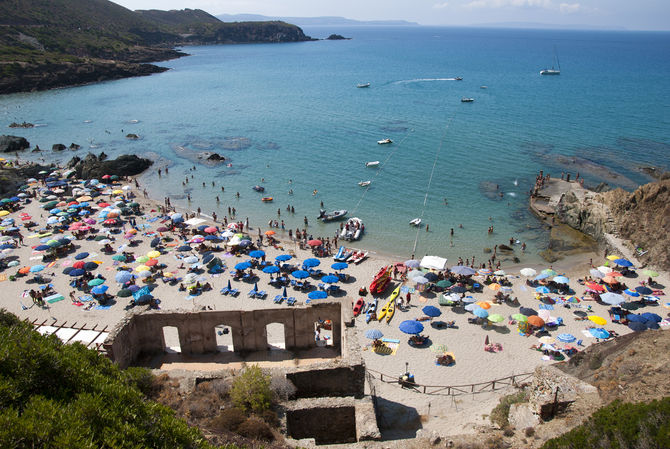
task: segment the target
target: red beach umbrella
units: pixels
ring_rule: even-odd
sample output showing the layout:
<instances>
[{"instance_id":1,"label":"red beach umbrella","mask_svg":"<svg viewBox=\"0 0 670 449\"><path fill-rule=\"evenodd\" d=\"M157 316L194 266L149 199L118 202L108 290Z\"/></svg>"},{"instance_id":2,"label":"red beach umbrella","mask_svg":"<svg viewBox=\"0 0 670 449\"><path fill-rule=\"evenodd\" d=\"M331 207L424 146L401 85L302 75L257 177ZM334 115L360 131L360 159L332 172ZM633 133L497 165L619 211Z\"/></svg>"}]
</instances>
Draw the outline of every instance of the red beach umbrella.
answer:
<instances>
[{"instance_id":1,"label":"red beach umbrella","mask_svg":"<svg viewBox=\"0 0 670 449\"><path fill-rule=\"evenodd\" d=\"M102 203L98 203L99 208L100 207L104 207L102 208L110 206L110 204L106 202L100 202Z\"/></svg>"},{"instance_id":2,"label":"red beach umbrella","mask_svg":"<svg viewBox=\"0 0 670 449\"><path fill-rule=\"evenodd\" d=\"M73 268L78 269L83 269L85 264L85 262L81 261L76 261L72 266Z\"/></svg>"},{"instance_id":3,"label":"red beach umbrella","mask_svg":"<svg viewBox=\"0 0 670 449\"><path fill-rule=\"evenodd\" d=\"M321 240L317 239L312 239L314 240L310 240L306 243L311 246L319 246L323 244L323 243Z\"/></svg>"},{"instance_id":4,"label":"red beach umbrella","mask_svg":"<svg viewBox=\"0 0 670 449\"><path fill-rule=\"evenodd\" d=\"M204 232L209 233L215 233L217 232L217 228L212 226L208 227L207 226L204 230Z\"/></svg>"},{"instance_id":5,"label":"red beach umbrella","mask_svg":"<svg viewBox=\"0 0 670 449\"><path fill-rule=\"evenodd\" d=\"M158 264L158 260L156 259L151 259L144 263L144 265L149 266L149 267L154 266Z\"/></svg>"},{"instance_id":6,"label":"red beach umbrella","mask_svg":"<svg viewBox=\"0 0 670 449\"><path fill-rule=\"evenodd\" d=\"M527 318L527 322L531 325L536 327L540 327L544 325L546 323L543 319L536 315L532 315Z\"/></svg>"}]
</instances>

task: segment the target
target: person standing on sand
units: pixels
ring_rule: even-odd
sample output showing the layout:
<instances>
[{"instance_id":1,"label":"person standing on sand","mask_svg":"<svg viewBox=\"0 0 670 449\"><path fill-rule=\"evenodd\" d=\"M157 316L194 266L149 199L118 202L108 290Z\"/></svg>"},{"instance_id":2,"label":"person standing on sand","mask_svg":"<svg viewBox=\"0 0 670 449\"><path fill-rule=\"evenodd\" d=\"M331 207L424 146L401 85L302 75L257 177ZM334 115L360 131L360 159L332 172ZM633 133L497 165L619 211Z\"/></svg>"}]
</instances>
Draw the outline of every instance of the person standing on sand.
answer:
<instances>
[{"instance_id":1,"label":"person standing on sand","mask_svg":"<svg viewBox=\"0 0 670 449\"><path fill-rule=\"evenodd\" d=\"M406 295L405 302L405 306L408 307L410 306L411 296L410 292L408 291Z\"/></svg>"}]
</instances>

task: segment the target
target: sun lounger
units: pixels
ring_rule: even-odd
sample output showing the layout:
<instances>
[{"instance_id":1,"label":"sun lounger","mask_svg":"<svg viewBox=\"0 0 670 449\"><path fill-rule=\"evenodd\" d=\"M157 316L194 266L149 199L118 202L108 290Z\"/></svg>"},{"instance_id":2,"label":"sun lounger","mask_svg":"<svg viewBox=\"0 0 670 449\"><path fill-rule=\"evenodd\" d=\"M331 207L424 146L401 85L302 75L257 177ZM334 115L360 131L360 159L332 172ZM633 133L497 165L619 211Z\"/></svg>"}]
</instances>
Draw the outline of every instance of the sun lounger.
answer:
<instances>
[{"instance_id":1,"label":"sun lounger","mask_svg":"<svg viewBox=\"0 0 670 449\"><path fill-rule=\"evenodd\" d=\"M239 295L239 290L237 289L230 289L229 295L231 296L235 296Z\"/></svg>"},{"instance_id":2,"label":"sun lounger","mask_svg":"<svg viewBox=\"0 0 670 449\"><path fill-rule=\"evenodd\" d=\"M254 298L252 297L256 297L258 290L254 289L252 289L248 292L248 296Z\"/></svg>"},{"instance_id":3,"label":"sun lounger","mask_svg":"<svg viewBox=\"0 0 670 449\"><path fill-rule=\"evenodd\" d=\"M273 301L277 304L281 304L283 302L284 298L282 295L276 295Z\"/></svg>"},{"instance_id":4,"label":"sun lounger","mask_svg":"<svg viewBox=\"0 0 670 449\"><path fill-rule=\"evenodd\" d=\"M291 306L295 305L296 301L297 300L293 297L290 297L286 299L286 304L290 306Z\"/></svg>"},{"instance_id":5,"label":"sun lounger","mask_svg":"<svg viewBox=\"0 0 670 449\"><path fill-rule=\"evenodd\" d=\"M220 292L223 295L228 295L231 291L233 289L227 288L229 287L225 287L221 289Z\"/></svg>"},{"instance_id":6,"label":"sun lounger","mask_svg":"<svg viewBox=\"0 0 670 449\"><path fill-rule=\"evenodd\" d=\"M265 291L257 291L255 295L256 298L261 299L265 299L267 296L267 292Z\"/></svg>"}]
</instances>

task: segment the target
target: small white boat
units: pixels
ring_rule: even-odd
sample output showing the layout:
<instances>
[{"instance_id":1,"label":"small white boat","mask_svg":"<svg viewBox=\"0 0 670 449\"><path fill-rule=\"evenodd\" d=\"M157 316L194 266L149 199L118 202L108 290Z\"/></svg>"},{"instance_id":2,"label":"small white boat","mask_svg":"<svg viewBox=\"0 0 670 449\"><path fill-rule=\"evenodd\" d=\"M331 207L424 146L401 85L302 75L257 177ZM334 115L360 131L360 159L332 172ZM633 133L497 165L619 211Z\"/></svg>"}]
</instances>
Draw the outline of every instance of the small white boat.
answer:
<instances>
[{"instance_id":1,"label":"small white boat","mask_svg":"<svg viewBox=\"0 0 670 449\"><path fill-rule=\"evenodd\" d=\"M385 139L377 141L377 143L381 145L386 144L391 144L392 142L392 140L388 138Z\"/></svg>"},{"instance_id":2,"label":"small white boat","mask_svg":"<svg viewBox=\"0 0 670 449\"><path fill-rule=\"evenodd\" d=\"M371 84L369 82L367 83L361 83L357 84L356 88L366 88L370 87Z\"/></svg>"},{"instance_id":3,"label":"small white boat","mask_svg":"<svg viewBox=\"0 0 670 449\"><path fill-rule=\"evenodd\" d=\"M422 219L417 217L413 219L408 223L413 226L417 226L417 227L421 225L422 221Z\"/></svg>"},{"instance_id":4,"label":"small white boat","mask_svg":"<svg viewBox=\"0 0 670 449\"><path fill-rule=\"evenodd\" d=\"M363 223L361 219L357 217L353 217L348 219L340 234L340 237L348 241L358 240L361 236L362 232L364 231L364 227Z\"/></svg>"},{"instance_id":5,"label":"small white boat","mask_svg":"<svg viewBox=\"0 0 670 449\"><path fill-rule=\"evenodd\" d=\"M348 212L347 210L335 210L329 213L327 213L325 209L320 209L320 215L316 218L325 222L332 221L344 218Z\"/></svg>"},{"instance_id":6,"label":"small white boat","mask_svg":"<svg viewBox=\"0 0 670 449\"><path fill-rule=\"evenodd\" d=\"M554 47L554 58L557 68L558 66L557 70L552 64L552 69L544 69L540 71L540 75L560 75L561 71L560 70L560 63L558 59L558 57L556 53L556 49Z\"/></svg>"},{"instance_id":7,"label":"small white boat","mask_svg":"<svg viewBox=\"0 0 670 449\"><path fill-rule=\"evenodd\" d=\"M371 181L369 180L367 181L362 181L358 183L359 186L364 187L365 187L371 184Z\"/></svg>"},{"instance_id":8,"label":"small white boat","mask_svg":"<svg viewBox=\"0 0 670 449\"><path fill-rule=\"evenodd\" d=\"M457 81L462 81L463 79L462 77L458 76L453 79Z\"/></svg>"},{"instance_id":9,"label":"small white boat","mask_svg":"<svg viewBox=\"0 0 670 449\"><path fill-rule=\"evenodd\" d=\"M375 167L379 165L380 161L369 161L371 162L366 162L365 165L367 167Z\"/></svg>"},{"instance_id":10,"label":"small white boat","mask_svg":"<svg viewBox=\"0 0 670 449\"><path fill-rule=\"evenodd\" d=\"M481 88L479 89L486 89L489 87L485 85L483 85L479 87Z\"/></svg>"},{"instance_id":11,"label":"small white boat","mask_svg":"<svg viewBox=\"0 0 670 449\"><path fill-rule=\"evenodd\" d=\"M474 102L474 98L464 97L462 99L461 97L461 102L467 103L472 102Z\"/></svg>"}]
</instances>

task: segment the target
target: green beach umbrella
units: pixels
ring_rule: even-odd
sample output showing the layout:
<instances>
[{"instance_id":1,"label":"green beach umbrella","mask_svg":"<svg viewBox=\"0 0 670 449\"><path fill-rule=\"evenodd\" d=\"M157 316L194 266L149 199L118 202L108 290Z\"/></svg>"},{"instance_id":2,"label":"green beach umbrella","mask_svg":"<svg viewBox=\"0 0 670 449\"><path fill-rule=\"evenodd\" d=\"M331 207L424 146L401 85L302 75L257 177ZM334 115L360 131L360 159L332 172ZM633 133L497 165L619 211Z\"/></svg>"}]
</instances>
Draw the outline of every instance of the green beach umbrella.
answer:
<instances>
[{"instance_id":1,"label":"green beach umbrella","mask_svg":"<svg viewBox=\"0 0 670 449\"><path fill-rule=\"evenodd\" d=\"M493 314L488 316L488 320L493 323L497 323L503 321L504 319L504 317L502 315L498 314Z\"/></svg>"},{"instance_id":2,"label":"green beach umbrella","mask_svg":"<svg viewBox=\"0 0 670 449\"><path fill-rule=\"evenodd\" d=\"M522 314L518 313L513 315L510 317L517 321L522 322L527 322L527 316L526 316Z\"/></svg>"},{"instance_id":3,"label":"green beach umbrella","mask_svg":"<svg viewBox=\"0 0 670 449\"><path fill-rule=\"evenodd\" d=\"M437 287L443 288L447 288L452 286L452 282L448 280L441 280L436 283Z\"/></svg>"},{"instance_id":4,"label":"green beach umbrella","mask_svg":"<svg viewBox=\"0 0 670 449\"><path fill-rule=\"evenodd\" d=\"M150 258L146 256L142 256L138 258L137 257L136 262L143 263L147 262L149 259Z\"/></svg>"},{"instance_id":5,"label":"green beach umbrella","mask_svg":"<svg viewBox=\"0 0 670 449\"><path fill-rule=\"evenodd\" d=\"M57 240L53 239L46 241L46 245L50 246L51 247L59 246L60 244Z\"/></svg>"},{"instance_id":6,"label":"green beach umbrella","mask_svg":"<svg viewBox=\"0 0 670 449\"><path fill-rule=\"evenodd\" d=\"M122 254L118 254L113 256L112 257L113 260L125 262L126 260L126 256Z\"/></svg>"},{"instance_id":7,"label":"green beach umbrella","mask_svg":"<svg viewBox=\"0 0 670 449\"><path fill-rule=\"evenodd\" d=\"M106 235L97 235L94 240L97 241L99 241L103 240L107 238Z\"/></svg>"},{"instance_id":8,"label":"green beach umbrella","mask_svg":"<svg viewBox=\"0 0 670 449\"><path fill-rule=\"evenodd\" d=\"M128 289L122 289L117 292L117 297L128 297L132 295L132 292Z\"/></svg>"},{"instance_id":9,"label":"green beach umbrella","mask_svg":"<svg viewBox=\"0 0 670 449\"><path fill-rule=\"evenodd\" d=\"M88 282L88 286L93 287L104 283L105 282L104 280L99 278L95 278Z\"/></svg>"},{"instance_id":10,"label":"green beach umbrella","mask_svg":"<svg viewBox=\"0 0 670 449\"><path fill-rule=\"evenodd\" d=\"M655 277L659 275L659 273L653 270L649 269L646 269L642 271L645 276L654 277Z\"/></svg>"}]
</instances>

